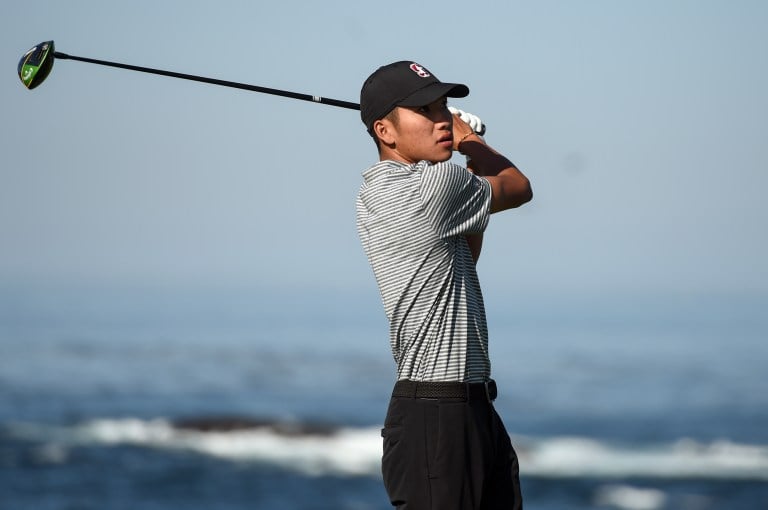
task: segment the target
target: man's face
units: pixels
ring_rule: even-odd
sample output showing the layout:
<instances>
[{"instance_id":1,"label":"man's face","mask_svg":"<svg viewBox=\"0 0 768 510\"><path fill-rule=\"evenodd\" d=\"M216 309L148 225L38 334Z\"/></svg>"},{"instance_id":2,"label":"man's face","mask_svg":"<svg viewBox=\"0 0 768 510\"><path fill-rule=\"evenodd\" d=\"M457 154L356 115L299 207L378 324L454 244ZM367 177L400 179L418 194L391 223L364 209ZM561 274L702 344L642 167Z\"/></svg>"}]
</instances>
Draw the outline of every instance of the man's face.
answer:
<instances>
[{"instance_id":1,"label":"man's face","mask_svg":"<svg viewBox=\"0 0 768 510\"><path fill-rule=\"evenodd\" d=\"M394 122L390 122L394 146L389 157L411 164L425 159L434 163L449 160L452 154L453 139L452 134L452 116L447 107L447 98L441 98L431 104L420 107L398 107L397 115Z\"/></svg>"}]
</instances>

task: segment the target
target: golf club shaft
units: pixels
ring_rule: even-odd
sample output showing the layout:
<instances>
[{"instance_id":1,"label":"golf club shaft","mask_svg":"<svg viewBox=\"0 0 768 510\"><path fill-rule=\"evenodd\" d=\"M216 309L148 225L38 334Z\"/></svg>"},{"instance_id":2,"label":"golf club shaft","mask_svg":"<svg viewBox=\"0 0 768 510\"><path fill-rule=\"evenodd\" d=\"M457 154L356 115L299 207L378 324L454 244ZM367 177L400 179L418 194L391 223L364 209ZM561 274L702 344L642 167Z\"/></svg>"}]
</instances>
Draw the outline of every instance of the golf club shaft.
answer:
<instances>
[{"instance_id":1,"label":"golf club shaft","mask_svg":"<svg viewBox=\"0 0 768 510\"><path fill-rule=\"evenodd\" d=\"M360 109L359 104L350 102L288 91L210 78L144 67L100 60L70 55L56 51L53 56L58 59L67 59L130 70L200 82L258 92L307 101L356 110Z\"/></svg>"}]
</instances>

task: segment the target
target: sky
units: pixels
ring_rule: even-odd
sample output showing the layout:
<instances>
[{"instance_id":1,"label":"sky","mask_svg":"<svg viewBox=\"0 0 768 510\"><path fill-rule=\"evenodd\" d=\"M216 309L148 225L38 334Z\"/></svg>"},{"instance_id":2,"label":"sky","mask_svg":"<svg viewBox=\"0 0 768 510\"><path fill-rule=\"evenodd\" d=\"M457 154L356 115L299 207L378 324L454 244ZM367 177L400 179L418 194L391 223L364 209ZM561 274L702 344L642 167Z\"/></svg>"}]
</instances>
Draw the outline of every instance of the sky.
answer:
<instances>
[{"instance_id":1,"label":"sky","mask_svg":"<svg viewBox=\"0 0 768 510\"><path fill-rule=\"evenodd\" d=\"M338 295L377 292L355 230L354 203L363 170L377 159L375 149L355 111L238 90L59 59L45 83L31 92L23 88L15 71L20 57L37 42L54 39L57 50L74 55L146 66L357 102L362 81L380 65L407 58L423 64L442 80L468 84L472 94L451 104L478 115L487 124L487 142L515 162L533 183L533 202L491 218L478 271L487 296L543 296L636 293L667 295L720 293L768 295L768 136L768 3L760 1L642 1L355 2L139 1L126 2L6 0L0 20L0 105L0 286L19 289L56 285L327 289Z\"/></svg>"}]
</instances>

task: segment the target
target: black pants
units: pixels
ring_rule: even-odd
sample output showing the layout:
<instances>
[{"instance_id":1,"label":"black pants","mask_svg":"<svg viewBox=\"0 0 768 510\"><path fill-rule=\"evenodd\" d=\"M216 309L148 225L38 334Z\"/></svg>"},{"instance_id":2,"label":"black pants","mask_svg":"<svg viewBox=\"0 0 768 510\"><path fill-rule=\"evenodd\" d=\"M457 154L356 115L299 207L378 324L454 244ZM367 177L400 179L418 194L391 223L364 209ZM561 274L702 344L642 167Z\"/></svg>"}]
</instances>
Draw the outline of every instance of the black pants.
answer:
<instances>
[{"instance_id":1,"label":"black pants","mask_svg":"<svg viewBox=\"0 0 768 510\"><path fill-rule=\"evenodd\" d=\"M491 403L486 400L435 399L392 397L382 433L384 440L382 467L384 483L392 505L402 510L461 510L522 509L522 503L517 456L502 422Z\"/></svg>"}]
</instances>

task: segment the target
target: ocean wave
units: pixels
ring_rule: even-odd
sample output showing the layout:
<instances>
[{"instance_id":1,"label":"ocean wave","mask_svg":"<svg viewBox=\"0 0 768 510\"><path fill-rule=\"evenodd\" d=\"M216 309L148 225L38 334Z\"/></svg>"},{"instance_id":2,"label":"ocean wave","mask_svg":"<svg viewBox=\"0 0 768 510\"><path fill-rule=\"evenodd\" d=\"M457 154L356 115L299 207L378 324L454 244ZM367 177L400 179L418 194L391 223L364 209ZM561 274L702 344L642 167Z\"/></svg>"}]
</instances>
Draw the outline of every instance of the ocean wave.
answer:
<instances>
[{"instance_id":1,"label":"ocean wave","mask_svg":"<svg viewBox=\"0 0 768 510\"><path fill-rule=\"evenodd\" d=\"M768 480L768 446L743 444L724 439L705 443L689 439L682 439L666 444L636 445L619 445L581 437L558 437L532 440L520 464L528 474L546 477L594 477L617 478L635 477L666 478Z\"/></svg>"},{"instance_id":2,"label":"ocean wave","mask_svg":"<svg viewBox=\"0 0 768 510\"><path fill-rule=\"evenodd\" d=\"M668 497L663 491L652 488L642 488L625 485L614 484L602 486L598 489L594 497L594 502L597 506L605 508L613 508L621 510L657 510L663 507L667 501Z\"/></svg>"},{"instance_id":3,"label":"ocean wave","mask_svg":"<svg viewBox=\"0 0 768 510\"><path fill-rule=\"evenodd\" d=\"M6 430L13 437L36 441L46 446L44 451L55 452L55 462L62 462L68 448L86 445L131 445L159 449L192 452L237 462L260 462L310 475L380 476L381 440L379 427L335 427L324 424L271 420L209 418L175 421L165 419L105 418L91 420L68 426L57 426L27 423L9 425ZM705 443L688 439L681 439L670 443L621 445L584 437L513 437L523 476L550 478L615 478L768 480L768 445L741 444L725 439Z\"/></svg>"}]
</instances>

